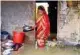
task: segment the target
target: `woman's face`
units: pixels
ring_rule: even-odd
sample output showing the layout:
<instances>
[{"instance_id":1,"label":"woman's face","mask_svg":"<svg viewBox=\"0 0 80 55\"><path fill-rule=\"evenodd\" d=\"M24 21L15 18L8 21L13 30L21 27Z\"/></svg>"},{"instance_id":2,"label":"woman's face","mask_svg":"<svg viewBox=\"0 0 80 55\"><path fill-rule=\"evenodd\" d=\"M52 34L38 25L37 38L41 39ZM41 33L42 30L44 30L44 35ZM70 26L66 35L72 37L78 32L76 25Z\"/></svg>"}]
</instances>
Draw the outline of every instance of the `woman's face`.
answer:
<instances>
[{"instance_id":1,"label":"woman's face","mask_svg":"<svg viewBox=\"0 0 80 55\"><path fill-rule=\"evenodd\" d=\"M39 8L38 13L38 14L42 15L43 14L43 10L40 10Z\"/></svg>"}]
</instances>

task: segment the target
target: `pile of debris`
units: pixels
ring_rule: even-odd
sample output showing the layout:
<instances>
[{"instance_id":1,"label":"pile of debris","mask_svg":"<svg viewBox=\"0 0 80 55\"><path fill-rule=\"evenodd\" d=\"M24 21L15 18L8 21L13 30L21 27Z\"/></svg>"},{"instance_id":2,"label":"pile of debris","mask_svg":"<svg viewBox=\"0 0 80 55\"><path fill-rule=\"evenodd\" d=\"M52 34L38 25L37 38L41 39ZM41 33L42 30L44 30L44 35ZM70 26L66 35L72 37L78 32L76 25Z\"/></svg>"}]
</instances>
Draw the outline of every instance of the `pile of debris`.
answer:
<instances>
[{"instance_id":1,"label":"pile of debris","mask_svg":"<svg viewBox=\"0 0 80 55\"><path fill-rule=\"evenodd\" d=\"M2 31L1 34L1 54L4 55L12 55L13 47L14 43L13 45L13 42L10 37L9 33L5 31Z\"/></svg>"}]
</instances>

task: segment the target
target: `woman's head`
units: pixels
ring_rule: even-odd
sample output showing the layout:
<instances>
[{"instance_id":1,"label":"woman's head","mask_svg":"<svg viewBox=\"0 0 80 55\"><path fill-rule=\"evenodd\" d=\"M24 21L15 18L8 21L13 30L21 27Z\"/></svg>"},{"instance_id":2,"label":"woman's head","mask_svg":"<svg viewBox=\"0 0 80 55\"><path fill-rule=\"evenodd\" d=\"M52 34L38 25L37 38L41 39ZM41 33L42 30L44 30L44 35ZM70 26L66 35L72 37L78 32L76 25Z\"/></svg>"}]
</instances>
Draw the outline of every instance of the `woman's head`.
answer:
<instances>
[{"instance_id":1,"label":"woman's head","mask_svg":"<svg viewBox=\"0 0 80 55\"><path fill-rule=\"evenodd\" d=\"M43 14L45 13L45 10L43 6L38 6L38 14L42 15Z\"/></svg>"}]
</instances>

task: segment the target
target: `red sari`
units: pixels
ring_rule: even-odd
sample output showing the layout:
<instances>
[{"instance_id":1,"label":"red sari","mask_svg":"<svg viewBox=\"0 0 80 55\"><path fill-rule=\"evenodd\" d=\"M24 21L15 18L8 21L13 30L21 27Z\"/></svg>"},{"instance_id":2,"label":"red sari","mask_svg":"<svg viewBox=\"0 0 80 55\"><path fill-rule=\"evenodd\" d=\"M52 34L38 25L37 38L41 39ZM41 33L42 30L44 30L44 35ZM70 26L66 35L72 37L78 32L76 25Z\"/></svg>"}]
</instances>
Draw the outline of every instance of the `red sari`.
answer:
<instances>
[{"instance_id":1,"label":"red sari","mask_svg":"<svg viewBox=\"0 0 80 55\"><path fill-rule=\"evenodd\" d=\"M45 12L42 16L37 19L36 24L37 27L36 36L37 39L44 39L45 40L49 37L50 33L50 24L48 15L47 15Z\"/></svg>"}]
</instances>

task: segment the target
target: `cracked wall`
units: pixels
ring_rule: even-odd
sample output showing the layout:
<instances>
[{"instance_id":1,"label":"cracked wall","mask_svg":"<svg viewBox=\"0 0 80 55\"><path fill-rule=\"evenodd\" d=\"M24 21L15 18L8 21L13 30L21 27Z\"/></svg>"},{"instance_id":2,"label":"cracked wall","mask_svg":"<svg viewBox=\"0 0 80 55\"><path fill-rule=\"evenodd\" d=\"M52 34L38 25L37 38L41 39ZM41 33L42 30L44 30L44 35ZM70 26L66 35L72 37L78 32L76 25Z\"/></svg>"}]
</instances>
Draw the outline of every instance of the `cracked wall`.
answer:
<instances>
[{"instance_id":1,"label":"cracked wall","mask_svg":"<svg viewBox=\"0 0 80 55\"><path fill-rule=\"evenodd\" d=\"M58 4L58 21L57 19L58 23L58 29L57 27L58 31L57 37L59 41L60 40L68 44L70 43L71 44L76 44L80 43L80 33L79 35L80 31L80 13L79 15L80 11L79 7L76 6L77 7L70 7L72 8L67 7L67 2L63 1L60 1ZM79 6L79 4L77 5Z\"/></svg>"}]
</instances>

